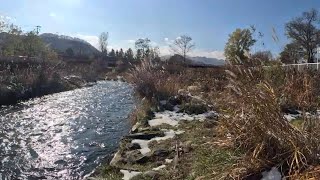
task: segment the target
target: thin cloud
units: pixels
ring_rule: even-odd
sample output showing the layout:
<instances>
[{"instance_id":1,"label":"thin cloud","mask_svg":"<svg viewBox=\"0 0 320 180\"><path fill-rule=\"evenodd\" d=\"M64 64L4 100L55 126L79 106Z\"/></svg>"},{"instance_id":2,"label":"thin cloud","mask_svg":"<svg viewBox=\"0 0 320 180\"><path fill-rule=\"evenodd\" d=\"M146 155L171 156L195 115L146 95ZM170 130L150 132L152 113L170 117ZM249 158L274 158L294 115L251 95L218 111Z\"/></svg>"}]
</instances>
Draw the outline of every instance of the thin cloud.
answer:
<instances>
[{"instance_id":1,"label":"thin cloud","mask_svg":"<svg viewBox=\"0 0 320 180\"><path fill-rule=\"evenodd\" d=\"M224 51L212 50L195 49L189 53L189 56L197 57L195 56L203 57L221 59L225 60ZM82 39L86 41L96 48L99 49L99 38L98 36L90 35L77 34L72 36L75 37ZM136 40L129 40L121 41L121 42L117 44L110 44L108 47L109 50L113 48L114 50L122 48L125 50L129 48L132 48L132 46L135 41ZM158 46L161 56L172 55L175 53L172 50L169 45L160 45L159 47L159 44L153 41L150 44L154 47ZM169 42L173 41L168 38L168 42Z\"/></svg>"},{"instance_id":2,"label":"thin cloud","mask_svg":"<svg viewBox=\"0 0 320 180\"><path fill-rule=\"evenodd\" d=\"M52 12L49 14L49 16L54 18L55 17L57 16L56 13Z\"/></svg>"}]
</instances>

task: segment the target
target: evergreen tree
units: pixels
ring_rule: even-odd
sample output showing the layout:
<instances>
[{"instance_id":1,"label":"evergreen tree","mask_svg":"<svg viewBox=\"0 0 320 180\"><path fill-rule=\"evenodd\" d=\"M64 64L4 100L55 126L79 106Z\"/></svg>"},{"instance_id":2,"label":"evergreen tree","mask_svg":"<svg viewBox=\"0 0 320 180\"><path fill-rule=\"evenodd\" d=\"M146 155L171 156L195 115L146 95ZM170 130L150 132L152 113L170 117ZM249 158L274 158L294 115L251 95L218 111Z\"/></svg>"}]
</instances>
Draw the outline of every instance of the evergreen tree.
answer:
<instances>
[{"instance_id":1,"label":"evergreen tree","mask_svg":"<svg viewBox=\"0 0 320 180\"><path fill-rule=\"evenodd\" d=\"M142 60L143 56L143 53L141 49L138 49L136 55L135 59L138 61Z\"/></svg>"},{"instance_id":2,"label":"evergreen tree","mask_svg":"<svg viewBox=\"0 0 320 180\"><path fill-rule=\"evenodd\" d=\"M109 54L110 57L116 57L116 54L114 49L112 49Z\"/></svg>"},{"instance_id":3,"label":"evergreen tree","mask_svg":"<svg viewBox=\"0 0 320 180\"><path fill-rule=\"evenodd\" d=\"M129 48L126 52L124 56L127 60L128 61L130 61L134 60L134 56L133 52L131 48Z\"/></svg>"},{"instance_id":4,"label":"evergreen tree","mask_svg":"<svg viewBox=\"0 0 320 180\"><path fill-rule=\"evenodd\" d=\"M124 58L124 52L122 48L121 48L119 52L119 58Z\"/></svg>"},{"instance_id":5,"label":"evergreen tree","mask_svg":"<svg viewBox=\"0 0 320 180\"><path fill-rule=\"evenodd\" d=\"M119 57L119 52L120 51L116 50L116 55L115 55L118 59Z\"/></svg>"}]
</instances>

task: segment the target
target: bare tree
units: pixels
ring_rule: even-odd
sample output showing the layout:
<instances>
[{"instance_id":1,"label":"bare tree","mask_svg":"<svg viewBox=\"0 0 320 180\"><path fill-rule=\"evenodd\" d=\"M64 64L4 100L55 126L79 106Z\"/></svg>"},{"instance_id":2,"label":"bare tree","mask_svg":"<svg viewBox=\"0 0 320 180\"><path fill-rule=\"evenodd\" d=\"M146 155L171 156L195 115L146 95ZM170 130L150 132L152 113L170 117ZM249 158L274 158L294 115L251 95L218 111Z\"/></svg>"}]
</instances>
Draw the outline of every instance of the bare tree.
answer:
<instances>
[{"instance_id":1,"label":"bare tree","mask_svg":"<svg viewBox=\"0 0 320 180\"><path fill-rule=\"evenodd\" d=\"M308 62L310 63L314 62L314 58L315 50L320 41L320 32L315 25L319 24L319 14L317 10L313 9L311 11L302 13L302 16L294 19L288 23L286 25L287 36L292 39L300 46L304 49L304 53L306 57Z\"/></svg>"},{"instance_id":2,"label":"bare tree","mask_svg":"<svg viewBox=\"0 0 320 180\"><path fill-rule=\"evenodd\" d=\"M109 33L107 32L102 32L99 37L99 43L100 49L103 55L106 56L108 55L107 49L108 43Z\"/></svg>"},{"instance_id":3,"label":"bare tree","mask_svg":"<svg viewBox=\"0 0 320 180\"><path fill-rule=\"evenodd\" d=\"M186 57L188 53L192 51L195 46L196 45L192 42L192 38L191 37L186 35L181 35L183 36L178 37L173 43L170 47L175 54L179 54L177 55L183 56L184 64L186 61Z\"/></svg>"}]
</instances>

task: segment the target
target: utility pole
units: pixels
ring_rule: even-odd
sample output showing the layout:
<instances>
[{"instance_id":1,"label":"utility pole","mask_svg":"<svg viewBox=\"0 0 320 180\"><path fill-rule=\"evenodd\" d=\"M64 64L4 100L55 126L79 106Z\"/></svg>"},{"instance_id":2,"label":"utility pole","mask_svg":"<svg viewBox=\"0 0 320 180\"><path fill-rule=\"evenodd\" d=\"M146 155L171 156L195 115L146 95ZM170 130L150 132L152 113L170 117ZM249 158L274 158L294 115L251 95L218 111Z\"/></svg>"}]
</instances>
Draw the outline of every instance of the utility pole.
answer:
<instances>
[{"instance_id":1,"label":"utility pole","mask_svg":"<svg viewBox=\"0 0 320 180\"><path fill-rule=\"evenodd\" d=\"M317 66L317 70L319 70L319 51L320 49L318 45L317 44L316 52Z\"/></svg>"},{"instance_id":2,"label":"utility pole","mask_svg":"<svg viewBox=\"0 0 320 180\"><path fill-rule=\"evenodd\" d=\"M36 26L36 31L37 35L39 35L41 27L42 26L37 25L39 26Z\"/></svg>"}]
</instances>

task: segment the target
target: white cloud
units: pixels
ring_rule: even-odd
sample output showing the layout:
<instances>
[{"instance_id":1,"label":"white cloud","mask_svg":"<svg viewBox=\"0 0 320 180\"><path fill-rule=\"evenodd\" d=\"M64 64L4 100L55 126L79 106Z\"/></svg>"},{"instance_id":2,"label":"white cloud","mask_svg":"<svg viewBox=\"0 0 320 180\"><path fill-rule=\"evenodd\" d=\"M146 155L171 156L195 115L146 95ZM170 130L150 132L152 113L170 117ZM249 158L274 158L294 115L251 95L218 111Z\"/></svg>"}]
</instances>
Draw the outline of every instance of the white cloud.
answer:
<instances>
[{"instance_id":1,"label":"white cloud","mask_svg":"<svg viewBox=\"0 0 320 180\"><path fill-rule=\"evenodd\" d=\"M151 41L150 44L152 47L158 47L159 46L158 43L157 43L153 41Z\"/></svg>"},{"instance_id":2,"label":"white cloud","mask_svg":"<svg viewBox=\"0 0 320 180\"><path fill-rule=\"evenodd\" d=\"M190 55L193 56L207 57L210 58L225 59L224 52L222 51L212 50L214 51L207 50L195 49L194 51L190 52Z\"/></svg>"},{"instance_id":3,"label":"white cloud","mask_svg":"<svg viewBox=\"0 0 320 180\"><path fill-rule=\"evenodd\" d=\"M167 42L169 41L169 38L164 38L164 41Z\"/></svg>"},{"instance_id":4,"label":"white cloud","mask_svg":"<svg viewBox=\"0 0 320 180\"><path fill-rule=\"evenodd\" d=\"M49 15L49 16L54 18L54 17L58 16L53 12L52 11Z\"/></svg>"},{"instance_id":5,"label":"white cloud","mask_svg":"<svg viewBox=\"0 0 320 180\"><path fill-rule=\"evenodd\" d=\"M132 44L136 42L136 40L128 40L128 43Z\"/></svg>"},{"instance_id":6,"label":"white cloud","mask_svg":"<svg viewBox=\"0 0 320 180\"><path fill-rule=\"evenodd\" d=\"M159 48L160 54L161 56L170 55L174 54L169 46L160 46Z\"/></svg>"},{"instance_id":7,"label":"white cloud","mask_svg":"<svg viewBox=\"0 0 320 180\"><path fill-rule=\"evenodd\" d=\"M86 41L96 48L99 49L100 49L99 46L99 38L98 36L90 35L76 34L77 35L73 35L71 36L76 37L82 39Z\"/></svg>"}]
</instances>

